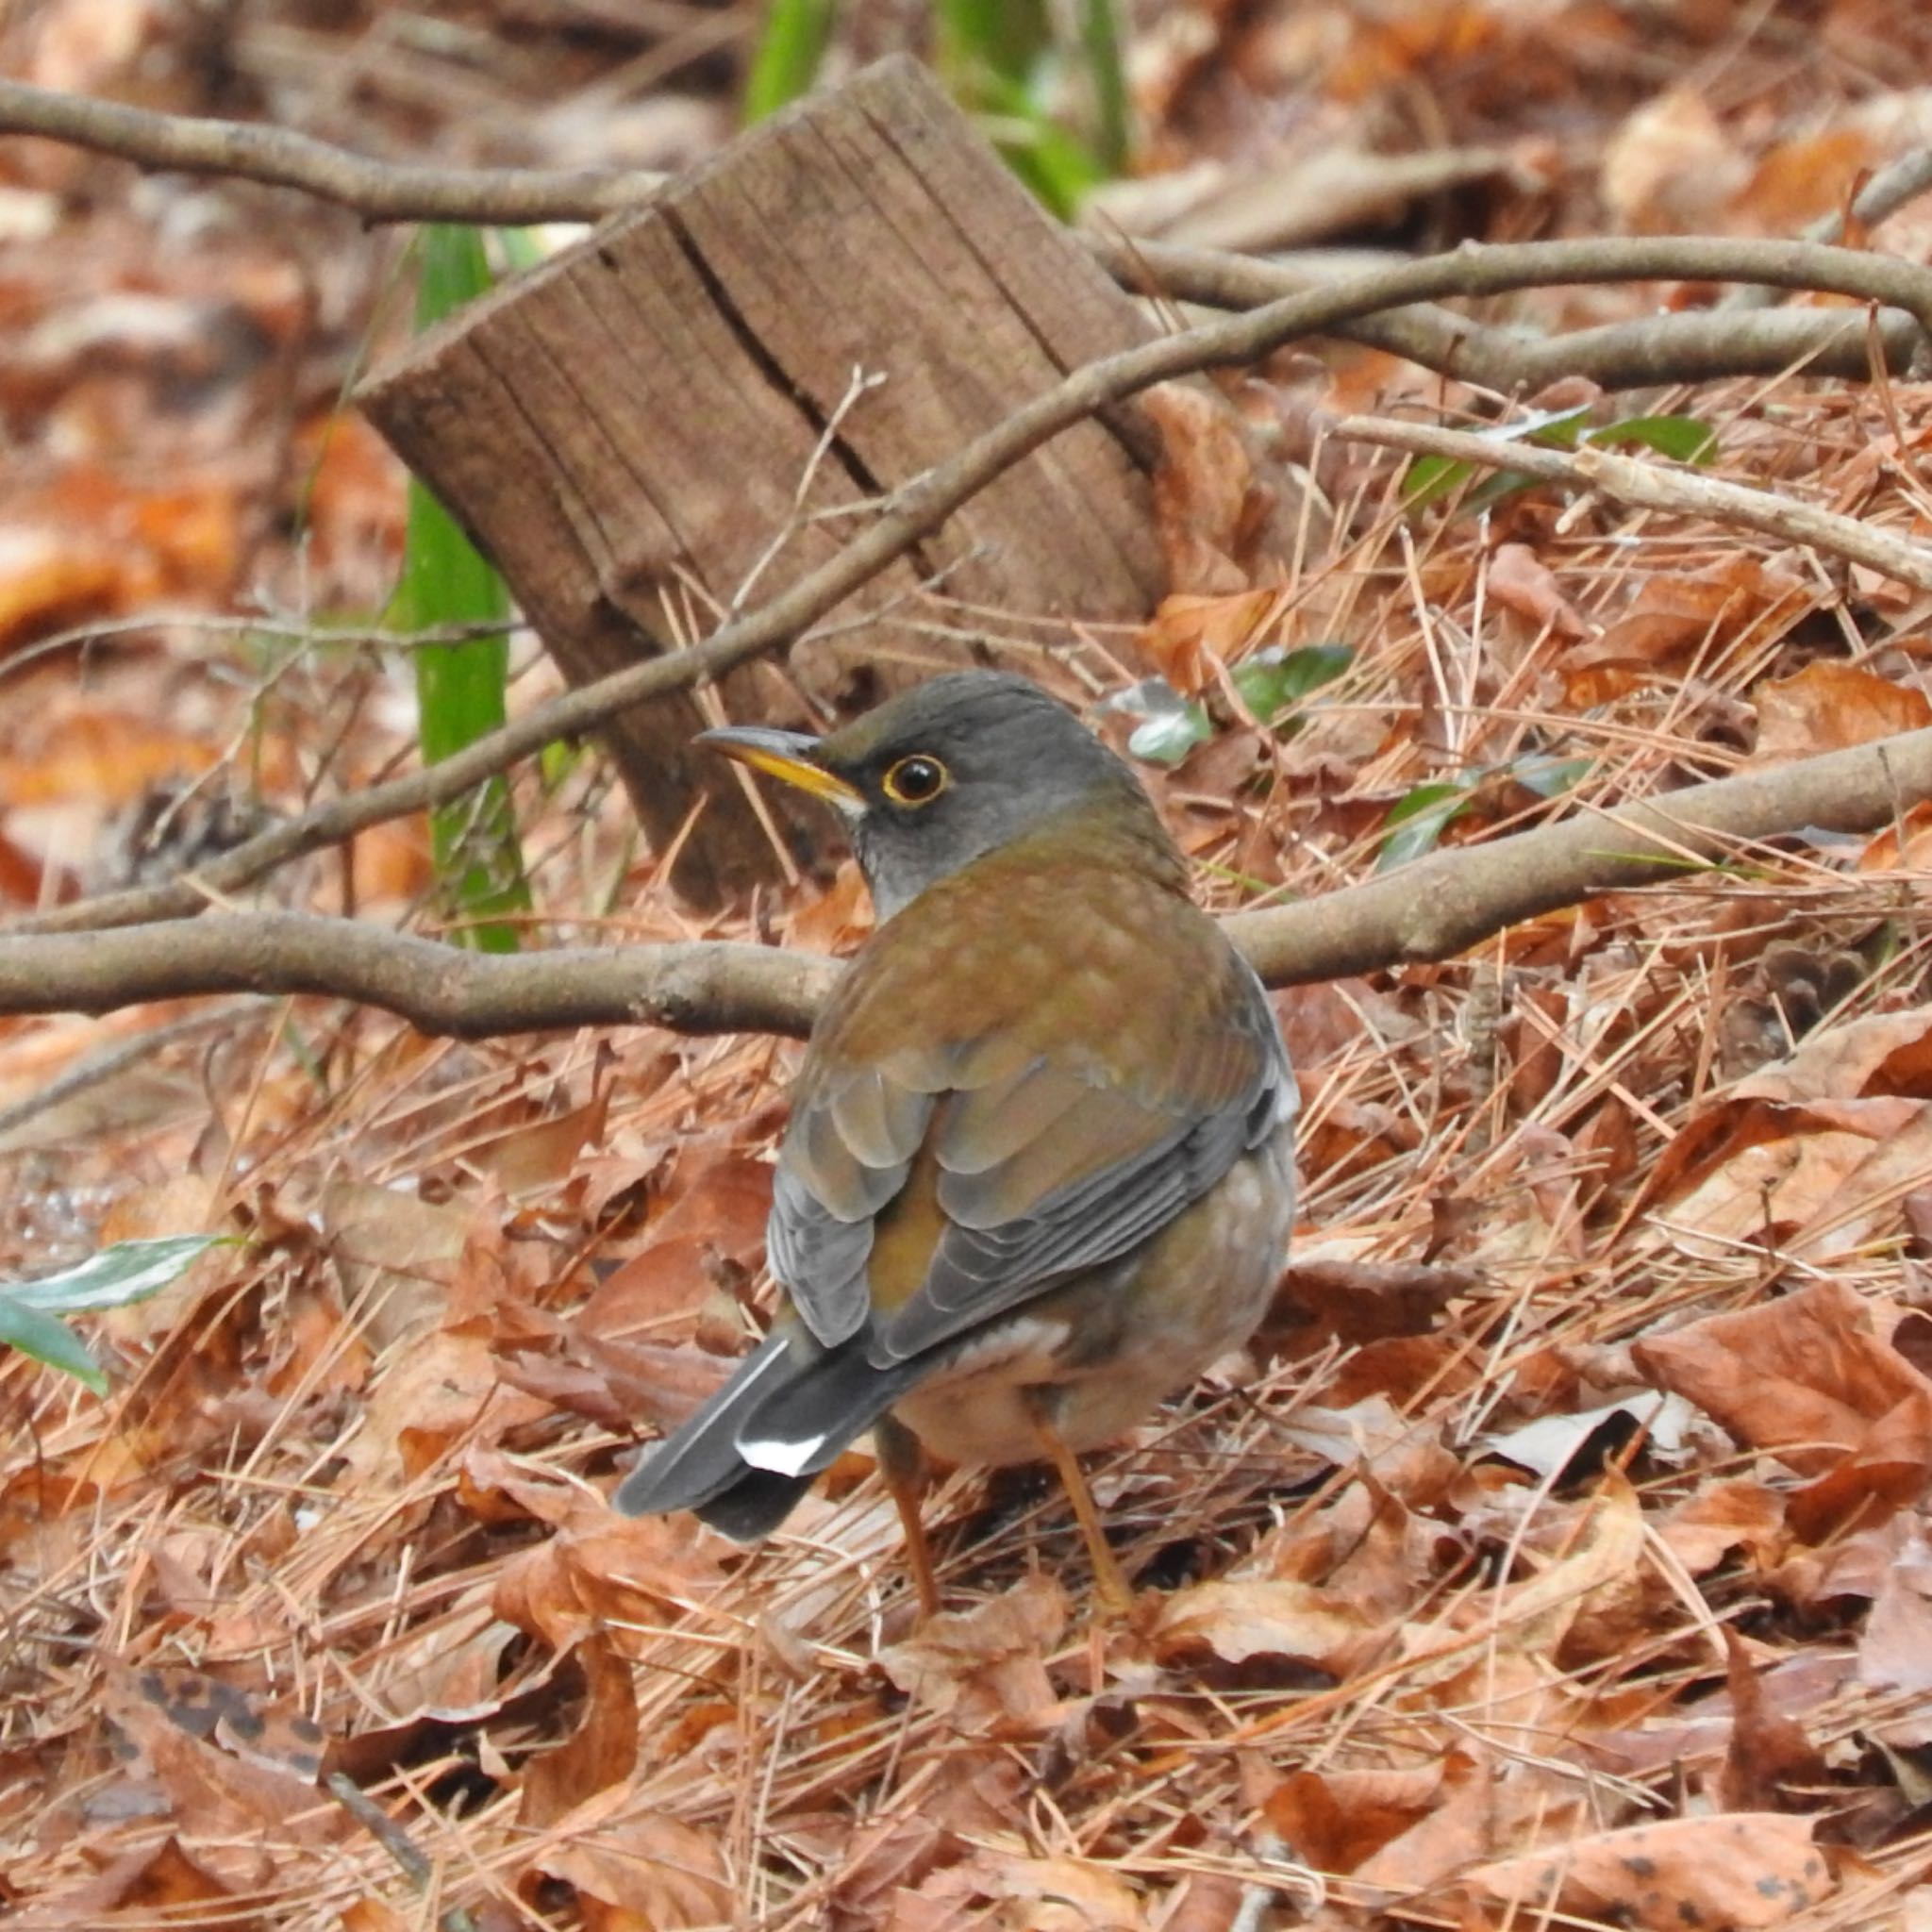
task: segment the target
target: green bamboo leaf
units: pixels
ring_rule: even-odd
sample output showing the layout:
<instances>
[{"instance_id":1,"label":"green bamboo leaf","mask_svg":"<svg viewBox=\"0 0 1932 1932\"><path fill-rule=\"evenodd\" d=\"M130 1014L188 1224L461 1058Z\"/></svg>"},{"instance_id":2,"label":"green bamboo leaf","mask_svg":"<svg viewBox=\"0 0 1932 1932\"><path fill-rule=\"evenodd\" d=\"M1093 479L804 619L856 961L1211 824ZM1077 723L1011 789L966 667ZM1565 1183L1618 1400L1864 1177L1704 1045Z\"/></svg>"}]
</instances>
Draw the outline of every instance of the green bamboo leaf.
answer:
<instances>
[{"instance_id":1,"label":"green bamboo leaf","mask_svg":"<svg viewBox=\"0 0 1932 1932\"><path fill-rule=\"evenodd\" d=\"M96 1252L66 1270L27 1282L0 1286L0 1342L80 1380L99 1396L108 1393L108 1381L85 1345L59 1317L115 1308L145 1299L176 1281L202 1254L233 1239L218 1236L192 1236L125 1241Z\"/></svg>"},{"instance_id":2,"label":"green bamboo leaf","mask_svg":"<svg viewBox=\"0 0 1932 1932\"><path fill-rule=\"evenodd\" d=\"M76 1378L99 1397L108 1393L108 1379L76 1335L57 1318L19 1305L4 1292L0 1292L0 1345L11 1347L31 1358Z\"/></svg>"},{"instance_id":3,"label":"green bamboo leaf","mask_svg":"<svg viewBox=\"0 0 1932 1932\"><path fill-rule=\"evenodd\" d=\"M809 91L818 77L836 19L838 0L771 0L746 80L741 116L745 125L755 125Z\"/></svg>"},{"instance_id":4,"label":"green bamboo leaf","mask_svg":"<svg viewBox=\"0 0 1932 1932\"><path fill-rule=\"evenodd\" d=\"M53 1315L103 1311L144 1300L178 1279L192 1262L214 1246L230 1242L231 1237L200 1235L126 1241L98 1251L70 1268L27 1282L0 1285L0 1292L16 1306Z\"/></svg>"},{"instance_id":5,"label":"green bamboo leaf","mask_svg":"<svg viewBox=\"0 0 1932 1932\"><path fill-rule=\"evenodd\" d=\"M1590 430L1582 440L1593 445L1635 444L1655 450L1676 460L1702 465L1712 463L1719 450L1715 427L1690 416L1666 415L1631 417Z\"/></svg>"},{"instance_id":6,"label":"green bamboo leaf","mask_svg":"<svg viewBox=\"0 0 1932 1932\"><path fill-rule=\"evenodd\" d=\"M1403 487L1404 506L1412 512L1458 491L1476 477L1479 466L1462 459L1427 456L1413 459L1406 474ZM1578 408L1535 413L1507 424L1489 426L1475 432L1487 441L1507 443L1527 441L1557 447L1572 447L1584 425L1588 409ZM1505 471L1490 473L1471 489L1462 506L1466 511L1484 508L1537 480L1521 473Z\"/></svg>"},{"instance_id":7,"label":"green bamboo leaf","mask_svg":"<svg viewBox=\"0 0 1932 1932\"><path fill-rule=\"evenodd\" d=\"M414 654L421 745L425 763L441 761L505 724L511 603L504 581L426 486L410 479L404 566L392 615L405 628L425 630L453 625L502 625L505 629L459 644L424 646ZM518 949L518 927L504 915L526 911L530 903L508 783L500 776L430 815L439 878L451 907L467 921L458 937L480 950L507 953ZM424 232L417 324L427 327L488 291L492 281L480 229L439 224Z\"/></svg>"}]
</instances>

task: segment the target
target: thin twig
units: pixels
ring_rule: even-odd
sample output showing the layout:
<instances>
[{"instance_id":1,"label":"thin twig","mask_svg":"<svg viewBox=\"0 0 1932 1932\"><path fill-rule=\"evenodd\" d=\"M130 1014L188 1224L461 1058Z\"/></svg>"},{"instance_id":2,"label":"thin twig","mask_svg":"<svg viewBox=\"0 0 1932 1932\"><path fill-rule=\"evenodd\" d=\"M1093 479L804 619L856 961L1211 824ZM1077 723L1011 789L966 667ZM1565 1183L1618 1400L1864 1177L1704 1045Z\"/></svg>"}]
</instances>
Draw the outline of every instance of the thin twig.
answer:
<instances>
[{"instance_id":1,"label":"thin twig","mask_svg":"<svg viewBox=\"0 0 1932 1932\"><path fill-rule=\"evenodd\" d=\"M434 1876L433 1867L404 1830L342 1773L332 1773L327 1779L328 1790L338 1802L379 1842L418 1893L426 1893ZM475 1921L466 1909L459 1907L449 1907L439 1915L438 1924L442 1932L475 1932Z\"/></svg>"},{"instance_id":2,"label":"thin twig","mask_svg":"<svg viewBox=\"0 0 1932 1932\"><path fill-rule=\"evenodd\" d=\"M145 169L222 175L291 189L354 210L368 222L432 221L507 225L591 220L638 204L663 184L663 175L631 170L572 171L454 169L382 162L291 130L253 124L171 115L0 79L0 134L41 136L128 161Z\"/></svg>"},{"instance_id":3,"label":"thin twig","mask_svg":"<svg viewBox=\"0 0 1932 1932\"><path fill-rule=\"evenodd\" d=\"M210 1031L239 1026L267 1012L269 1002L251 998L191 1013L149 1029L91 1056L33 1092L0 1109L0 1142L42 1115L120 1075L184 1040Z\"/></svg>"},{"instance_id":4,"label":"thin twig","mask_svg":"<svg viewBox=\"0 0 1932 1932\"><path fill-rule=\"evenodd\" d=\"M1932 591L1932 547L1892 535L1870 524L1756 488L1592 447L1569 452L1379 418L1348 416L1328 425L1331 437L1508 470L1598 491L1634 508L1664 510L1752 528L1793 544L1805 544L1863 565L1918 589Z\"/></svg>"}]
</instances>

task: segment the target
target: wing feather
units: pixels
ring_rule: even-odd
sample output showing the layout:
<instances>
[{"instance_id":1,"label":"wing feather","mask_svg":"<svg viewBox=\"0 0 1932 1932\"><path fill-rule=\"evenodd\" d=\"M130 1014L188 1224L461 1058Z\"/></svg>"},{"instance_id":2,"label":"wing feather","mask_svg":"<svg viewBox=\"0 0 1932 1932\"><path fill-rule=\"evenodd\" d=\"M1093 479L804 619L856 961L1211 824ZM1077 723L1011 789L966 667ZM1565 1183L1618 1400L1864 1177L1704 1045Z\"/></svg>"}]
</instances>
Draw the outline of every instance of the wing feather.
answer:
<instances>
[{"instance_id":1,"label":"wing feather","mask_svg":"<svg viewBox=\"0 0 1932 1932\"><path fill-rule=\"evenodd\" d=\"M1047 1034L1038 1003L965 1039L841 1038L834 1027L814 1047L781 1157L768 1241L773 1268L814 1338L832 1348L868 1328L865 1356L883 1369L951 1341L1073 1274L1117 1259L1199 1197L1292 1113L1295 1091L1277 1026L1258 980L1204 922L1200 975L1177 986L1173 1014L1109 1014L1079 1007L1069 1038ZM1132 1027L1136 1051L1110 1051L1120 1027ZM864 1023L876 1028L884 1002L867 1008ZM923 1007L906 1024L926 1024Z\"/></svg>"}]
</instances>

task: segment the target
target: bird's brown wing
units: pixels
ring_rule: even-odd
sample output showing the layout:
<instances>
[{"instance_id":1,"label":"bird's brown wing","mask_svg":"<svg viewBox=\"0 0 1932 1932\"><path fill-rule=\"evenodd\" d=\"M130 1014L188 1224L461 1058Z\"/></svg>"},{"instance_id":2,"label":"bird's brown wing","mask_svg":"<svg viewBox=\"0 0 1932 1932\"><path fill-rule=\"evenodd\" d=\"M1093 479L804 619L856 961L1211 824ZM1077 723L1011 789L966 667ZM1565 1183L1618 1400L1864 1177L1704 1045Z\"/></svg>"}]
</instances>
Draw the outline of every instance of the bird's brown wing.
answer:
<instances>
[{"instance_id":1,"label":"bird's brown wing","mask_svg":"<svg viewBox=\"0 0 1932 1932\"><path fill-rule=\"evenodd\" d=\"M971 1035L934 1043L931 1008L913 999L858 998L828 1021L805 1071L777 1175L769 1243L773 1268L815 1337L829 1347L874 1324L866 1352L883 1366L943 1343L1074 1274L1120 1257L1206 1191L1292 1111L1293 1085L1272 1012L1254 974L1202 917L1151 1000L1124 1006L1098 983L1089 997L1029 986L1024 948L1012 945L1010 919Z\"/></svg>"}]
</instances>

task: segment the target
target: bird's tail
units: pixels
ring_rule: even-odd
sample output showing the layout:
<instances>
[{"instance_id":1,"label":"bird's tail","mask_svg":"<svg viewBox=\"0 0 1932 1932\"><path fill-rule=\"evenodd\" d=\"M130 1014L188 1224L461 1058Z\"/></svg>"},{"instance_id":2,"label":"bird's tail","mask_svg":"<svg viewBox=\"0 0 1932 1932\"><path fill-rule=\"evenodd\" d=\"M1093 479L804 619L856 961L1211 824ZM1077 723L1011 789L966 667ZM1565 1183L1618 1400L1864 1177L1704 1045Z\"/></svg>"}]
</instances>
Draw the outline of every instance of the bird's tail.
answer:
<instances>
[{"instance_id":1,"label":"bird's tail","mask_svg":"<svg viewBox=\"0 0 1932 1932\"><path fill-rule=\"evenodd\" d=\"M714 1396L626 1475L612 1498L617 1508L636 1517L688 1508L735 1541L753 1541L774 1530L822 1471L920 1378L926 1365L901 1362L883 1369L866 1359L864 1333L830 1350L821 1349L793 1321L781 1322Z\"/></svg>"}]
</instances>

